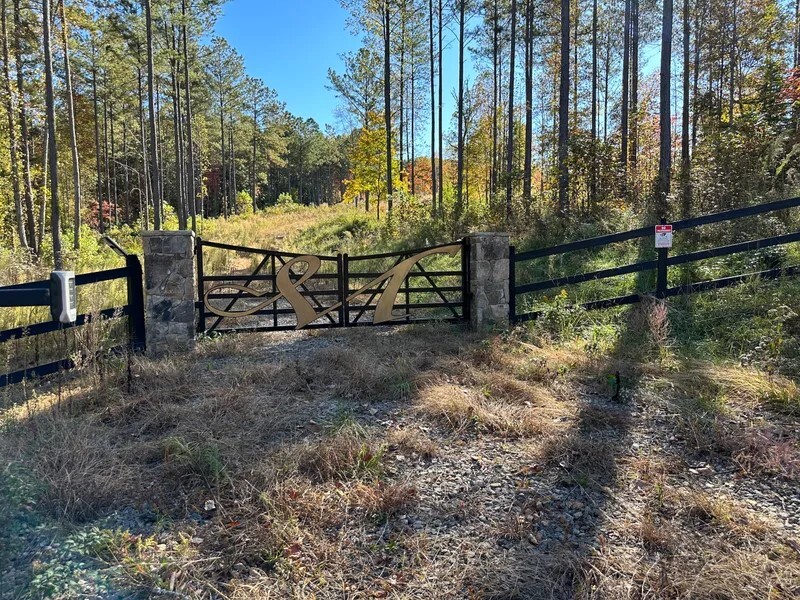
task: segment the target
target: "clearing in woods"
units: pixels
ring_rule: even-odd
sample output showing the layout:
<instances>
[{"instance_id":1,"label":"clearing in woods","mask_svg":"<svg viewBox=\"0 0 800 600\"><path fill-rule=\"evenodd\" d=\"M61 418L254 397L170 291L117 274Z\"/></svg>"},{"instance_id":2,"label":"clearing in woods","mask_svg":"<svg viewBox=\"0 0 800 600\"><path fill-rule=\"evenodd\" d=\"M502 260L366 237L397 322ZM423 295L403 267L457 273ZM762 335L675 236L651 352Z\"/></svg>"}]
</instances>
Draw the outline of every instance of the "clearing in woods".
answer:
<instances>
[{"instance_id":1,"label":"clearing in woods","mask_svg":"<svg viewBox=\"0 0 800 600\"><path fill-rule=\"evenodd\" d=\"M17 389L3 400L0 446L0 571L4 572L0 596L133 598L157 595L198 598L791 598L800 595L799 391L791 380L735 364L684 359L664 349L660 307L646 302L623 312L624 322L614 344L552 335L546 321L503 335L478 336L455 326L438 325L221 336L203 340L195 354L157 361L134 356L129 392L126 369L93 368L48 390Z\"/></svg>"}]
</instances>

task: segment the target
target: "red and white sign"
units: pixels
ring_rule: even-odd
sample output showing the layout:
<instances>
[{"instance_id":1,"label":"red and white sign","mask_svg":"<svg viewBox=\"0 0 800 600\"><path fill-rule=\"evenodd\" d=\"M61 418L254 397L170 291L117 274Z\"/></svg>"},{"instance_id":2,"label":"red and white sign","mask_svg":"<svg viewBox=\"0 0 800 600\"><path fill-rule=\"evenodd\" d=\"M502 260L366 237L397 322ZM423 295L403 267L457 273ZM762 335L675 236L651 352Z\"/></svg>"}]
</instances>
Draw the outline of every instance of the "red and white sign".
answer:
<instances>
[{"instance_id":1,"label":"red and white sign","mask_svg":"<svg viewBox=\"0 0 800 600\"><path fill-rule=\"evenodd\" d=\"M673 226L670 224L655 225L655 248L671 248L673 240Z\"/></svg>"}]
</instances>

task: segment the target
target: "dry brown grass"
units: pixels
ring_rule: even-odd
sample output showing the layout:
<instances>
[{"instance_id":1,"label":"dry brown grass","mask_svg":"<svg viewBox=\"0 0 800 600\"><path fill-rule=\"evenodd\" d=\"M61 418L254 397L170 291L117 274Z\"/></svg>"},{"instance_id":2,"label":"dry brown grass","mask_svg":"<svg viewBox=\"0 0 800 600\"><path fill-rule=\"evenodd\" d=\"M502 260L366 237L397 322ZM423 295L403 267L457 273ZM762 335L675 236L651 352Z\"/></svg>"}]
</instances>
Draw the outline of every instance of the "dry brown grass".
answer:
<instances>
[{"instance_id":1,"label":"dry brown grass","mask_svg":"<svg viewBox=\"0 0 800 600\"><path fill-rule=\"evenodd\" d=\"M588 599L613 598L623 600L646 598L688 599L693 598L711 598L723 600L793 599L800 590L800 570L795 560L780 552L765 552L719 546L692 538L693 544L682 547L679 553L646 555L642 552L617 552L608 547L585 565L584 583L574 597Z\"/></svg>"},{"instance_id":2,"label":"dry brown grass","mask_svg":"<svg viewBox=\"0 0 800 600\"><path fill-rule=\"evenodd\" d=\"M251 598L597 598L790 597L798 588L799 554L782 541L780 525L729 496L687 485L683 447L631 449L627 435L643 425L642 400L612 405L598 397L598 380L621 365L591 358L576 350L497 338L484 341L447 326L275 336L230 336L203 341L196 353L163 361L136 359L131 394L124 393L124 377L71 383L58 395L43 396L3 413L10 426L0 439L1 460L25 464L50 489L43 498L50 513L87 520L120 507L148 502L158 514L175 519L163 532L137 536L121 533L107 559L122 566L127 580L147 591L166 590L190 597ZM700 386L676 379L661 364L641 366L643 391L668 390L669 399L648 409L674 411L680 396L701 389L725 398L733 416L759 405L750 392L734 390L719 372L705 374ZM758 476L775 456L753 444L730 450L744 476ZM584 530L578 545L546 538L565 510L575 513L574 499L581 499L583 515L570 526ZM487 483L507 462L511 466L499 489ZM537 502L557 489L564 501ZM472 473L486 482L483 488L472 490ZM302 340L288 355L275 349ZM214 499L215 511L203 510L207 499ZM764 422L748 421L750 433Z\"/></svg>"},{"instance_id":3,"label":"dry brown grass","mask_svg":"<svg viewBox=\"0 0 800 600\"><path fill-rule=\"evenodd\" d=\"M553 423L547 420L547 416L532 408L490 399L479 391L448 383L437 384L420 389L417 402L417 409L419 413L444 423L450 428L459 433L474 428L509 437L539 436L553 430Z\"/></svg>"},{"instance_id":4,"label":"dry brown grass","mask_svg":"<svg viewBox=\"0 0 800 600\"><path fill-rule=\"evenodd\" d=\"M416 428L407 427L400 429L394 429L390 431L387 437L387 441L389 445L389 449L395 451L410 455L411 458L418 457L427 460L431 459L438 454L438 446L427 434Z\"/></svg>"},{"instance_id":5,"label":"dry brown grass","mask_svg":"<svg viewBox=\"0 0 800 600\"><path fill-rule=\"evenodd\" d=\"M704 362L689 362L681 365L679 370L672 369L666 370L651 366L646 369L651 385L659 389L666 390L676 397L724 398L727 405L736 410L760 407L771 408L790 415L794 414L800 407L800 390L793 380L777 375L771 375L750 367L716 364Z\"/></svg>"},{"instance_id":6,"label":"dry brown grass","mask_svg":"<svg viewBox=\"0 0 800 600\"><path fill-rule=\"evenodd\" d=\"M106 507L135 490L140 480L136 468L127 461L117 444L113 432L100 429L88 421L66 418L62 415L50 412L39 414L33 422L13 431L11 439L4 440L0 448L7 461L31 448L36 448L35 454L28 463L36 478L42 485L38 505L47 512L60 518L83 521L93 518ZM19 444L20 434L26 440L24 445Z\"/></svg>"},{"instance_id":7,"label":"dry brown grass","mask_svg":"<svg viewBox=\"0 0 800 600\"><path fill-rule=\"evenodd\" d=\"M346 479L362 476L375 476L380 474L385 448L371 440L368 432L356 424L350 423L342 427L332 435L324 438L299 451L298 466L301 472L324 481L332 479Z\"/></svg>"}]
</instances>

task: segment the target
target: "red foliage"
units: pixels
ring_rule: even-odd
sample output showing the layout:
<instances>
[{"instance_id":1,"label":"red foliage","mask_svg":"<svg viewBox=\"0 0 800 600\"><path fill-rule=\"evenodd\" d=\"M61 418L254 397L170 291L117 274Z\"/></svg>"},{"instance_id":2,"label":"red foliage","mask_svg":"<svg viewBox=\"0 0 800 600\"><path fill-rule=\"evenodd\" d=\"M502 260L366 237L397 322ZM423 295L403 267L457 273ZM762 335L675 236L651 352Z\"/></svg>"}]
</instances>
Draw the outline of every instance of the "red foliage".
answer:
<instances>
[{"instance_id":1,"label":"red foliage","mask_svg":"<svg viewBox=\"0 0 800 600\"><path fill-rule=\"evenodd\" d=\"M88 205L83 221L91 227L96 229L99 228L99 218L98 203L96 200L92 200ZM109 224L113 222L113 217L115 206L115 204L106 200L102 200L103 210L103 216L104 224ZM116 207L118 216L122 216L122 214L119 210L119 207Z\"/></svg>"},{"instance_id":2,"label":"red foliage","mask_svg":"<svg viewBox=\"0 0 800 600\"><path fill-rule=\"evenodd\" d=\"M780 94L780 99L791 101L792 103L796 103L800 102L800 67L790 70L783 84Z\"/></svg>"}]
</instances>

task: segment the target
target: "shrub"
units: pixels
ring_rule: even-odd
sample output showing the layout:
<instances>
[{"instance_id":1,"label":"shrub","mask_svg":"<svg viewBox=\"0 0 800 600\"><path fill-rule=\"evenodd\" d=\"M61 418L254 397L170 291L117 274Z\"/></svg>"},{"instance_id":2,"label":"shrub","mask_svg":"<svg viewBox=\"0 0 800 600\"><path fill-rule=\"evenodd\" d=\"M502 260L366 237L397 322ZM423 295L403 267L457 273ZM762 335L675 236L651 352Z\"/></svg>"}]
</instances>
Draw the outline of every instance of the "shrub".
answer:
<instances>
[{"instance_id":1,"label":"shrub","mask_svg":"<svg viewBox=\"0 0 800 600\"><path fill-rule=\"evenodd\" d=\"M286 192L282 192L278 197L275 204L283 207L289 206L295 203L294 199L291 194Z\"/></svg>"},{"instance_id":2,"label":"shrub","mask_svg":"<svg viewBox=\"0 0 800 600\"><path fill-rule=\"evenodd\" d=\"M236 194L235 205L236 214L243 215L253 214L254 211L253 206L253 200L249 193L245 191L240 191Z\"/></svg>"}]
</instances>

